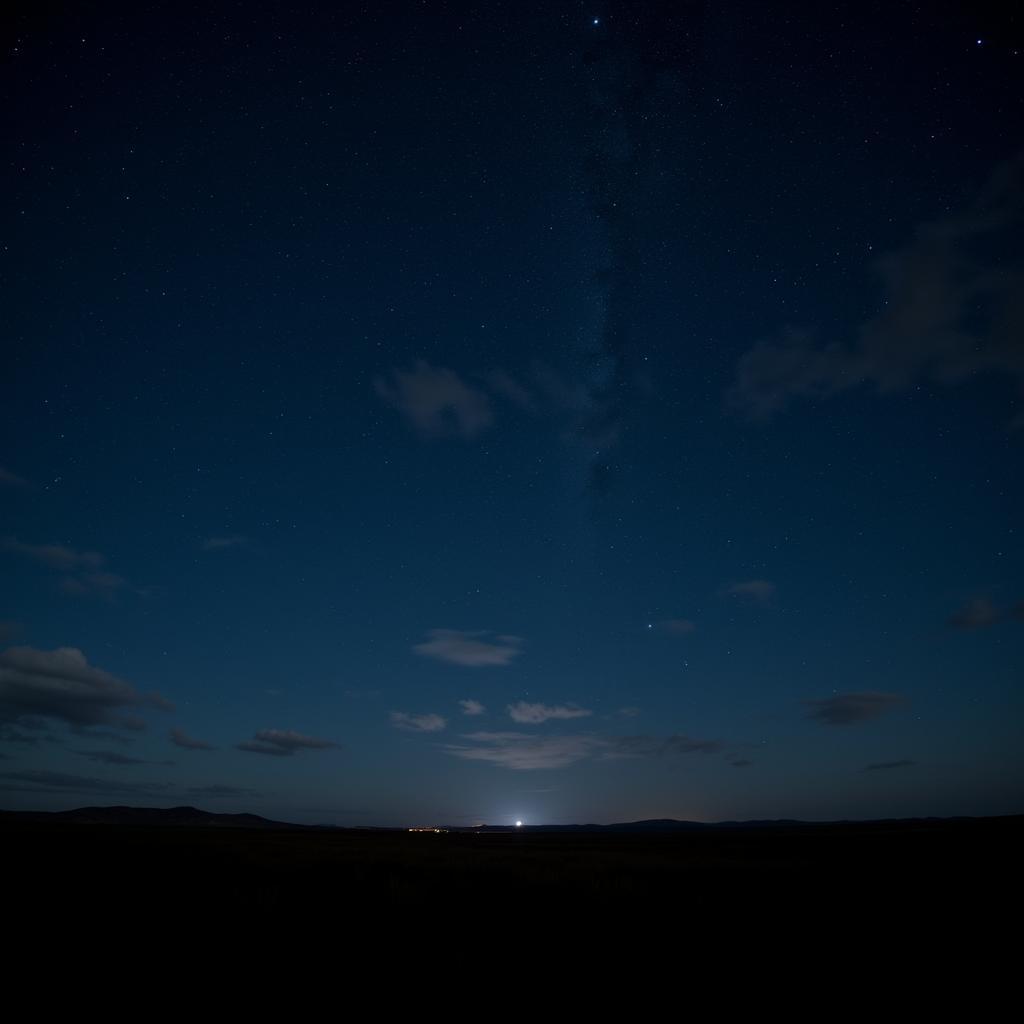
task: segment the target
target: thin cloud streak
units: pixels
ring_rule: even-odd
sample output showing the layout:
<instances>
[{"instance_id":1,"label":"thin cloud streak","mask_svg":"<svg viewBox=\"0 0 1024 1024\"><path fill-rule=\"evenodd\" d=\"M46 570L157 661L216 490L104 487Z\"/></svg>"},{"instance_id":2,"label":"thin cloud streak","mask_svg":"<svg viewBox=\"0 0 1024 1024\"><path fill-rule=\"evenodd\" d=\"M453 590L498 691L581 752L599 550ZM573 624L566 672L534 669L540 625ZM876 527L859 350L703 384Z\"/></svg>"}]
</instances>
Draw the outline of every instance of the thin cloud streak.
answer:
<instances>
[{"instance_id":1,"label":"thin cloud streak","mask_svg":"<svg viewBox=\"0 0 1024 1024\"><path fill-rule=\"evenodd\" d=\"M524 724L540 724L549 720L567 720L591 716L593 711L574 705L558 706L550 706L540 703L528 703L523 700L515 704L508 705L506 711L514 721Z\"/></svg>"},{"instance_id":2,"label":"thin cloud streak","mask_svg":"<svg viewBox=\"0 0 1024 1024\"><path fill-rule=\"evenodd\" d=\"M400 712L391 712L390 717L392 725L399 729L416 732L433 732L443 730L447 724L446 719L440 715L432 713L419 715Z\"/></svg>"},{"instance_id":3,"label":"thin cloud streak","mask_svg":"<svg viewBox=\"0 0 1024 1024\"><path fill-rule=\"evenodd\" d=\"M237 744L235 748L245 752L280 757L290 757L303 750L320 750L336 748L337 744L328 740L302 734L292 730L266 729L256 733L253 739Z\"/></svg>"},{"instance_id":4,"label":"thin cloud streak","mask_svg":"<svg viewBox=\"0 0 1024 1024\"><path fill-rule=\"evenodd\" d=\"M202 740L188 736L181 728L172 728L169 733L171 741L173 744L184 749L207 751L215 749L212 745Z\"/></svg>"},{"instance_id":5,"label":"thin cloud streak","mask_svg":"<svg viewBox=\"0 0 1024 1024\"><path fill-rule=\"evenodd\" d=\"M489 631L463 631L448 629L433 629L428 631L429 640L414 645L413 650L419 655L466 667L506 666L521 653L522 639L512 635L496 635L493 640L483 639L489 636Z\"/></svg>"},{"instance_id":6,"label":"thin cloud streak","mask_svg":"<svg viewBox=\"0 0 1024 1024\"><path fill-rule=\"evenodd\" d=\"M906 704L906 699L899 694L869 691L837 695L827 698L805 700L804 704L809 708L806 716L824 725L837 726L856 724L878 718Z\"/></svg>"},{"instance_id":7,"label":"thin cloud streak","mask_svg":"<svg viewBox=\"0 0 1024 1024\"><path fill-rule=\"evenodd\" d=\"M695 753L708 754L721 753L726 747L721 740L704 740L678 735L665 737L643 736L609 737L592 734L568 735L540 735L510 731L495 732L481 731L464 735L462 739L469 742L447 744L443 749L450 755L465 760L480 761L513 771L529 771L565 768L588 759L607 761L626 759L657 758Z\"/></svg>"}]
</instances>

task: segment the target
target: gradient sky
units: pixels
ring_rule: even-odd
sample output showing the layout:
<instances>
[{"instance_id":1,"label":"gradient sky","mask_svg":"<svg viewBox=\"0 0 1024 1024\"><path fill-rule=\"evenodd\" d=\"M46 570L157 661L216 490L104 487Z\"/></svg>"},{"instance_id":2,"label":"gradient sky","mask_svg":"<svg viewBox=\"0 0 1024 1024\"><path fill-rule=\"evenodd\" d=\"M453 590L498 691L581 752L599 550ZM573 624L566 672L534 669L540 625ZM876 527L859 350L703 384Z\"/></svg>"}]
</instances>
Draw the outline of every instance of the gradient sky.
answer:
<instances>
[{"instance_id":1,"label":"gradient sky","mask_svg":"<svg viewBox=\"0 0 1024 1024\"><path fill-rule=\"evenodd\" d=\"M363 825L998 814L1024 811L1021 721L1024 654L1024 54L1024 32L994 4L324 4L22 5L3 30L3 369L0 387L0 807L47 809L115 803L249 811L294 821Z\"/></svg>"}]
</instances>

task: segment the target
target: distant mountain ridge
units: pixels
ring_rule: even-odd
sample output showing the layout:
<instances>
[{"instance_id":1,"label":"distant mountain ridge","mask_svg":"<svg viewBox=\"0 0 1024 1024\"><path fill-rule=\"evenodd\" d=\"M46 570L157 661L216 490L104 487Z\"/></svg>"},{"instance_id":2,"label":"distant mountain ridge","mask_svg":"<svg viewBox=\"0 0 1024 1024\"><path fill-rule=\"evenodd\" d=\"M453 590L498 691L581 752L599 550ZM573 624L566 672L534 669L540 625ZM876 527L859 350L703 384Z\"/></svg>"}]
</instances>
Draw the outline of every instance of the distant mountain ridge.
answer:
<instances>
[{"instance_id":1,"label":"distant mountain ridge","mask_svg":"<svg viewBox=\"0 0 1024 1024\"><path fill-rule=\"evenodd\" d=\"M278 821L247 813L216 813L189 806L158 808L123 806L92 806L57 812L0 810L0 822L35 822L43 824L126 825L153 827L198 827L202 828L334 830L351 831L343 826L309 825ZM740 821L704 822L670 819L655 819L609 824L525 825L520 827L509 825L441 826L444 832L481 834L564 833L643 834L804 828L813 829L840 826L905 826L990 820L963 816L946 818L931 817L896 819L840 820L827 822L780 819ZM387 828L371 827L357 831L408 831L403 827Z\"/></svg>"},{"instance_id":2,"label":"distant mountain ridge","mask_svg":"<svg viewBox=\"0 0 1024 1024\"><path fill-rule=\"evenodd\" d=\"M602 824L591 823L583 824L525 826L519 828L512 826L481 826L471 831L497 831L570 832L584 831L599 832L639 832L644 833L659 832L699 831L711 829L774 827L815 824L794 819L787 819L717 822L711 823L672 819L649 819L633 822Z\"/></svg>"},{"instance_id":3,"label":"distant mountain ridge","mask_svg":"<svg viewBox=\"0 0 1024 1024\"><path fill-rule=\"evenodd\" d=\"M459 828L454 831L495 832L573 833L580 832L609 833L635 833L639 834L784 829L822 829L840 826L906 826L993 820L989 818L962 816L953 816L945 818L933 817L877 819L841 819L826 821L812 821L797 819L761 819L736 821L704 822L670 819L653 819L622 823L602 824L515 826L480 826L470 829ZM1010 815L1001 817L1016 818L1021 816Z\"/></svg>"},{"instance_id":4,"label":"distant mountain ridge","mask_svg":"<svg viewBox=\"0 0 1024 1024\"><path fill-rule=\"evenodd\" d=\"M124 806L88 807L56 812L22 812L0 811L0 821L7 819L28 820L42 822L96 825L134 825L147 826L241 828L300 828L304 826L270 820L254 814L240 813L233 814L208 812L191 806L183 806L171 808L151 808Z\"/></svg>"}]
</instances>

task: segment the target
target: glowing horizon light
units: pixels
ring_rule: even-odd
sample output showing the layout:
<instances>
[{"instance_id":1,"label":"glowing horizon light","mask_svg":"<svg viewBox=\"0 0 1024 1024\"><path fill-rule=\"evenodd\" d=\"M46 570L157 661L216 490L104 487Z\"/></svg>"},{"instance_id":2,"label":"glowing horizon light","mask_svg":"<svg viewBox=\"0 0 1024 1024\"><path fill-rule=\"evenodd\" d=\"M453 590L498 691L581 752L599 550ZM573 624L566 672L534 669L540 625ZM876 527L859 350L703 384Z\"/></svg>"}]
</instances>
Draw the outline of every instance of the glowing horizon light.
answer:
<instances>
[{"instance_id":1,"label":"glowing horizon light","mask_svg":"<svg viewBox=\"0 0 1024 1024\"><path fill-rule=\"evenodd\" d=\"M522 827L523 823L520 819L515 822L516 827Z\"/></svg>"}]
</instances>

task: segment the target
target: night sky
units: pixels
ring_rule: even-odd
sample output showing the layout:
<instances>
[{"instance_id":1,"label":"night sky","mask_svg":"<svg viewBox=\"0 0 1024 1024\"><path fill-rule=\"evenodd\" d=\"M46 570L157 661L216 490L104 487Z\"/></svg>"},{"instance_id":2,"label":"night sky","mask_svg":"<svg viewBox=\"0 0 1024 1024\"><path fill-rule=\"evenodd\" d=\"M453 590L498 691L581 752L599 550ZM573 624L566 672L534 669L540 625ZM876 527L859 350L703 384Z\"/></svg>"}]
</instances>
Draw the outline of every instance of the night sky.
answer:
<instances>
[{"instance_id":1,"label":"night sky","mask_svg":"<svg viewBox=\"0 0 1024 1024\"><path fill-rule=\"evenodd\" d=\"M20 5L3 27L2 368L0 398L0 807L51 810L91 804L183 805L345 825L606 822L662 817L703 820L1005 814L1024 811L1021 716L1024 639L1024 31L994 4L628 3L307 3Z\"/></svg>"}]
</instances>

